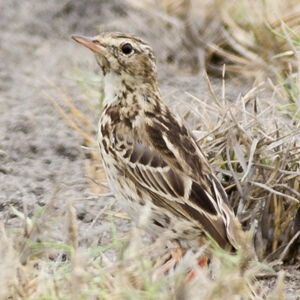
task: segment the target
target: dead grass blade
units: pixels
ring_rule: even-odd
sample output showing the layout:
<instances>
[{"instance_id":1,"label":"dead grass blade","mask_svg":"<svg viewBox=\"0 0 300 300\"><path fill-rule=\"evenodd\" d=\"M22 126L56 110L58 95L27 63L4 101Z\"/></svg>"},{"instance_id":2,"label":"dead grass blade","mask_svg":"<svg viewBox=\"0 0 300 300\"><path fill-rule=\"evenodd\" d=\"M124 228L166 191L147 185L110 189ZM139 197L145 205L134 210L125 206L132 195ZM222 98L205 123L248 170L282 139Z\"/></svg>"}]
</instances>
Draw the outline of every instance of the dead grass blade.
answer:
<instances>
[{"instance_id":1,"label":"dead grass blade","mask_svg":"<svg viewBox=\"0 0 300 300\"><path fill-rule=\"evenodd\" d=\"M53 96L46 92L42 91L43 94L50 102L63 118L70 127L76 132L80 135L83 140L84 146L84 168L88 182L91 192L97 194L101 194L105 191L103 186L106 182L106 178L105 173L101 164L101 160L100 153L98 149L98 145L93 133L92 132L92 126L88 120L72 102L70 98L56 85L48 79L45 79L49 86L59 93L59 97L69 110L69 112L66 112Z\"/></svg>"}]
</instances>

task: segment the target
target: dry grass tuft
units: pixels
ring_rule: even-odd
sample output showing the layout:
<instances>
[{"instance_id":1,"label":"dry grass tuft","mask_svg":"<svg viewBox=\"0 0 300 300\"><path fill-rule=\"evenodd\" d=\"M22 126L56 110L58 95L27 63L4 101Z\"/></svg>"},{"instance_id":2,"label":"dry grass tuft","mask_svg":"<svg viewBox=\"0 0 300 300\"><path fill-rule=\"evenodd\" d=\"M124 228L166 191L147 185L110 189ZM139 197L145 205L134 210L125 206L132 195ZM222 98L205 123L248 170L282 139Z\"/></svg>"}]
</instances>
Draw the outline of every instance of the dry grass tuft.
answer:
<instances>
[{"instance_id":1,"label":"dry grass tuft","mask_svg":"<svg viewBox=\"0 0 300 300\"><path fill-rule=\"evenodd\" d=\"M256 94L257 87L232 103L220 101L214 96L217 102L201 105L201 99L196 99L199 106L198 113L205 114L205 118L200 119L199 128L207 128L207 124L210 124L210 131L203 133L199 141L210 158L210 163L214 166L223 182L229 195L231 203L244 228L251 229L255 232L253 242L259 259L267 258L271 260L277 259L281 261L295 258L295 249L299 240L299 225L297 220L299 216L300 198L299 190L300 184L299 120L293 123L288 119L281 117L278 113L273 99L257 99Z\"/></svg>"}]
</instances>

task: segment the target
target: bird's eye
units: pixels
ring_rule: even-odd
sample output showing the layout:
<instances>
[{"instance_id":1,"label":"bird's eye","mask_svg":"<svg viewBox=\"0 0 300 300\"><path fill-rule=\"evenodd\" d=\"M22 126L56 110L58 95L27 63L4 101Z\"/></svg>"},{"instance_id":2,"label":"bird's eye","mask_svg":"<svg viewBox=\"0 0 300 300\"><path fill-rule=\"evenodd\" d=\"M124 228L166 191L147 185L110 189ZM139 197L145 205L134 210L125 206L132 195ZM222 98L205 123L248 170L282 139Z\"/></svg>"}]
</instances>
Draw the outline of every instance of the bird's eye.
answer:
<instances>
[{"instance_id":1,"label":"bird's eye","mask_svg":"<svg viewBox=\"0 0 300 300\"><path fill-rule=\"evenodd\" d=\"M133 48L131 44L129 43L124 44L121 48L122 52L127 55L131 53L133 50Z\"/></svg>"}]
</instances>

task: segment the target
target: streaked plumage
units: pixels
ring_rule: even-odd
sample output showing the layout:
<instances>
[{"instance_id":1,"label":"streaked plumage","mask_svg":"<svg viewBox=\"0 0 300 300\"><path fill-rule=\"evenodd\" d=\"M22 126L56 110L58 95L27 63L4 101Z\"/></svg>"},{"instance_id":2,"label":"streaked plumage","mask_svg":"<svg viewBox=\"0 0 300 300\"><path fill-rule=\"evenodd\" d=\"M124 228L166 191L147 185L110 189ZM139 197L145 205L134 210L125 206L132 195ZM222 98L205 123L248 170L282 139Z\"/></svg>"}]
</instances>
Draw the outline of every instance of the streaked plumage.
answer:
<instances>
[{"instance_id":1,"label":"streaked plumage","mask_svg":"<svg viewBox=\"0 0 300 300\"><path fill-rule=\"evenodd\" d=\"M104 73L104 107L99 124L99 143L105 169L110 186L126 212L136 221L139 217L142 206L151 205L151 224L148 229L153 234L158 235L168 227L172 239L178 240L183 247L192 247L202 243L204 231L214 238L221 247L228 245L236 246L234 228L235 218L229 206L226 193L210 167L207 160L188 129L167 107L161 99L157 84L156 67L153 51L148 44L136 37L119 33L105 33L93 38L78 36L72 37L78 42L89 48L95 53L97 61Z\"/></svg>"}]
</instances>

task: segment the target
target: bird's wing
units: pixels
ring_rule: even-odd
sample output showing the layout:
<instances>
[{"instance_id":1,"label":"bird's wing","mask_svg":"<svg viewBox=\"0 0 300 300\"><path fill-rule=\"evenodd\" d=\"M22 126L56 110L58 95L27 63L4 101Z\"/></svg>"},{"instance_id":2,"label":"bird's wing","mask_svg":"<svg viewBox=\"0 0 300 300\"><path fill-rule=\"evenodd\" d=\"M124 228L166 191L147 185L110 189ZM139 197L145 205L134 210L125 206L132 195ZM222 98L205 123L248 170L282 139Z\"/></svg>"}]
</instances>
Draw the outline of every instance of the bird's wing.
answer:
<instances>
[{"instance_id":1,"label":"bird's wing","mask_svg":"<svg viewBox=\"0 0 300 300\"><path fill-rule=\"evenodd\" d=\"M166 106L162 106L161 109L160 114L154 115L155 114L145 112L146 117L148 117L144 123L141 140L146 144L147 143L156 151L161 155L164 160L180 173L187 175L192 178L197 182L202 177L212 172L205 156L185 126L170 112ZM205 184L205 179L201 181Z\"/></svg>"},{"instance_id":2,"label":"bird's wing","mask_svg":"<svg viewBox=\"0 0 300 300\"><path fill-rule=\"evenodd\" d=\"M127 171L125 175L133 181L138 186L151 195L154 204L162 207L180 216L190 220L203 229L217 241L221 247L225 247L229 242L227 231L230 215L227 214L228 207L225 209L219 206L227 206L223 200L222 189L217 185L220 185L216 178L211 174L205 174L203 178L203 182L194 180L189 176L185 176L183 172L178 172L176 167L172 164L173 159L166 161L161 154L162 148L159 153L150 146L146 146L141 143L136 143L131 151L122 152L118 152L119 162L125 166ZM164 151L165 155L169 150L172 157L172 149L166 148Z\"/></svg>"}]
</instances>

